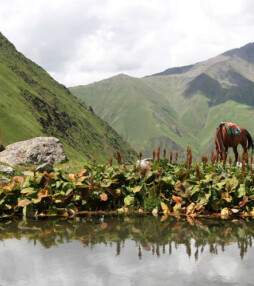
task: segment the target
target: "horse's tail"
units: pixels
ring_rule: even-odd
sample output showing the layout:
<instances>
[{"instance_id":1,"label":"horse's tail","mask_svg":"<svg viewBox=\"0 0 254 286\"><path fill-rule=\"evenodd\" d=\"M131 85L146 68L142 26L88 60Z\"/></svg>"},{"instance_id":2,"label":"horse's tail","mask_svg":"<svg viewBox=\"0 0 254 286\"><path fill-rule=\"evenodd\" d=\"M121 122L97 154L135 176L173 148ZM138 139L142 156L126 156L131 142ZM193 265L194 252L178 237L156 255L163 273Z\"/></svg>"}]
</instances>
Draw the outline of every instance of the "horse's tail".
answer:
<instances>
[{"instance_id":1,"label":"horse's tail","mask_svg":"<svg viewBox=\"0 0 254 286\"><path fill-rule=\"evenodd\" d=\"M254 143L252 138L248 131L245 129L247 135L248 145L247 149L250 150L248 149L252 149L252 153L254 149Z\"/></svg>"},{"instance_id":2,"label":"horse's tail","mask_svg":"<svg viewBox=\"0 0 254 286\"><path fill-rule=\"evenodd\" d=\"M220 125L217 129L216 135L215 137L215 141L218 147L218 150L221 155L225 152L225 148L223 143L222 130L222 126L224 125Z\"/></svg>"}]
</instances>

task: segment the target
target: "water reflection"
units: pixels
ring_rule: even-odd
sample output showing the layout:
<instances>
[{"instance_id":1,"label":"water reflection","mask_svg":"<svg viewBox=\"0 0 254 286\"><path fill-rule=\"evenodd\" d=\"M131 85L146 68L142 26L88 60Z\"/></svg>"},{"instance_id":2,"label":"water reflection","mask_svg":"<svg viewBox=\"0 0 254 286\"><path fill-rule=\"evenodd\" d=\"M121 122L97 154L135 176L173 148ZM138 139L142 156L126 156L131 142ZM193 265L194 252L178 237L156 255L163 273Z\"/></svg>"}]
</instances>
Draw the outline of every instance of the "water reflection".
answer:
<instances>
[{"instance_id":1,"label":"water reflection","mask_svg":"<svg viewBox=\"0 0 254 286\"><path fill-rule=\"evenodd\" d=\"M209 219L202 219L167 217L137 216L139 217L125 216L106 216L104 217L80 217L72 219L56 218L58 219L43 219L37 220L33 219L0 221L0 240L25 238L29 242L33 242L35 247L38 243L47 249L73 241L79 241L83 246L92 248L97 244L103 244L110 247L115 247L115 254L119 256L127 240L135 241L138 258L142 259L144 252L151 252L154 256L169 255L176 252L179 246L185 246L186 256L193 257L197 262L206 247L212 255L216 255L225 251L227 245L233 244L238 246L239 252L239 256L243 259L245 255L252 246L252 241L254 234L254 222L251 218L246 220L240 219L227 220Z\"/></svg>"}]
</instances>

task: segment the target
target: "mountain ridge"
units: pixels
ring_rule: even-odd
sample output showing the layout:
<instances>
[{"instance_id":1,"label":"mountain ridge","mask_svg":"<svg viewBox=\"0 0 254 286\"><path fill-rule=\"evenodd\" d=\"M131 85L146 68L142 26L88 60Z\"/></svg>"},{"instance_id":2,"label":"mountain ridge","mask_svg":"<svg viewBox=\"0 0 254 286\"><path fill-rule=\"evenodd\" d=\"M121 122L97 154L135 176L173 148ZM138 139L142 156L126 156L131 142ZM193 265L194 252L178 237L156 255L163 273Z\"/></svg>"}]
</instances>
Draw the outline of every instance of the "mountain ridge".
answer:
<instances>
[{"instance_id":1,"label":"mountain ridge","mask_svg":"<svg viewBox=\"0 0 254 286\"><path fill-rule=\"evenodd\" d=\"M234 122L246 128L249 132L254 133L254 127L250 120L254 117L254 64L250 58L254 57L254 43L250 43L240 48L231 50L209 59L192 65L170 68L162 72L141 78L110 78L105 80L106 86L101 82L69 88L73 94L93 107L96 113L104 119L120 133L136 150L143 149L145 155L151 155L153 149L157 147L155 143L164 146L168 149L177 147L181 150L185 149L187 145L191 145L196 156L209 152L213 145L213 138L216 128L220 122L225 120ZM139 120L135 115L132 119L130 114L139 114ZM135 134L134 138L129 135L130 130ZM117 122L111 118L118 118ZM125 102L127 96L129 103ZM111 117L106 115L111 113Z\"/></svg>"},{"instance_id":2,"label":"mountain ridge","mask_svg":"<svg viewBox=\"0 0 254 286\"><path fill-rule=\"evenodd\" d=\"M106 162L119 149L126 160L133 161L136 156L135 151L105 122L87 108L86 104L72 95L68 88L54 80L47 72L38 65L28 59L16 50L15 46L5 37L0 33L0 99L1 97L0 112L1 119L0 126L0 137L8 144L38 136L54 136L60 139L63 144L69 158L77 160L96 159L100 162Z\"/></svg>"}]
</instances>

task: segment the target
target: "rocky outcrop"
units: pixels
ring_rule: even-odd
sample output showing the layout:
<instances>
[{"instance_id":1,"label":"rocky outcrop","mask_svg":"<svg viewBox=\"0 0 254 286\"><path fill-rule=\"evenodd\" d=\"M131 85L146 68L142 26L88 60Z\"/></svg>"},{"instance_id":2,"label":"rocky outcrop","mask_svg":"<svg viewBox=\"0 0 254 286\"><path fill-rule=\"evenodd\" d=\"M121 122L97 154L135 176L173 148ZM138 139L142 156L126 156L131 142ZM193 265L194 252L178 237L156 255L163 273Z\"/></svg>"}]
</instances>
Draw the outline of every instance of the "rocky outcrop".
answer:
<instances>
[{"instance_id":1,"label":"rocky outcrop","mask_svg":"<svg viewBox=\"0 0 254 286\"><path fill-rule=\"evenodd\" d=\"M50 163L44 163L42 164L36 168L36 171L43 173L45 171L49 173L53 171L53 165Z\"/></svg>"},{"instance_id":2,"label":"rocky outcrop","mask_svg":"<svg viewBox=\"0 0 254 286\"><path fill-rule=\"evenodd\" d=\"M147 158L140 161L139 159L136 163L136 165L141 165L139 166L143 167L150 164L152 162L152 158Z\"/></svg>"},{"instance_id":3,"label":"rocky outcrop","mask_svg":"<svg viewBox=\"0 0 254 286\"><path fill-rule=\"evenodd\" d=\"M48 163L53 164L61 162L66 161L66 155L63 149L62 145L58 139L54 137L38 137L23 141L17 142L7 146L4 151L0 152L0 161L12 166L27 164L37 164Z\"/></svg>"},{"instance_id":4,"label":"rocky outcrop","mask_svg":"<svg viewBox=\"0 0 254 286\"><path fill-rule=\"evenodd\" d=\"M10 174L14 173L14 169L10 167L2 165L0 165L0 173L9 174Z\"/></svg>"}]
</instances>

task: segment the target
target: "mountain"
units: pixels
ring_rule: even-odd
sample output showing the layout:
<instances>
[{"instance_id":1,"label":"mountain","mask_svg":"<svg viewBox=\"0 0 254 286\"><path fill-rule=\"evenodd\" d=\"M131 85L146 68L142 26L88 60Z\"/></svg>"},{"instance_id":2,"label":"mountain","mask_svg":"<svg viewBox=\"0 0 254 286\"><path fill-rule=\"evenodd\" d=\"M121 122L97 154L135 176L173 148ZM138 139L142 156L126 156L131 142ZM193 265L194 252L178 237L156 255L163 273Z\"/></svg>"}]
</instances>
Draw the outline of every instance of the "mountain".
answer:
<instances>
[{"instance_id":1,"label":"mountain","mask_svg":"<svg viewBox=\"0 0 254 286\"><path fill-rule=\"evenodd\" d=\"M227 121L234 122L246 128L254 137L254 42L240 48L231 50L208 60L184 67L176 67L142 78L136 78L124 75L120 75L92 84L69 88L72 93L93 107L95 112L104 119L114 128L137 150L142 149L145 156L150 156L153 149L160 145L169 148L183 150L187 145L191 146L196 156L210 151L214 144L214 136L216 129L221 121Z\"/></svg>"},{"instance_id":2,"label":"mountain","mask_svg":"<svg viewBox=\"0 0 254 286\"><path fill-rule=\"evenodd\" d=\"M119 149L127 161L133 161L136 156L135 151L104 121L94 114L92 110L88 109L86 105L70 93L68 89L56 81L43 69L17 51L12 43L10 43L0 32L0 134L0 138L7 144L37 136L55 136L61 140L69 158L77 160L91 159L95 158L100 162L105 162Z\"/></svg>"}]
</instances>

